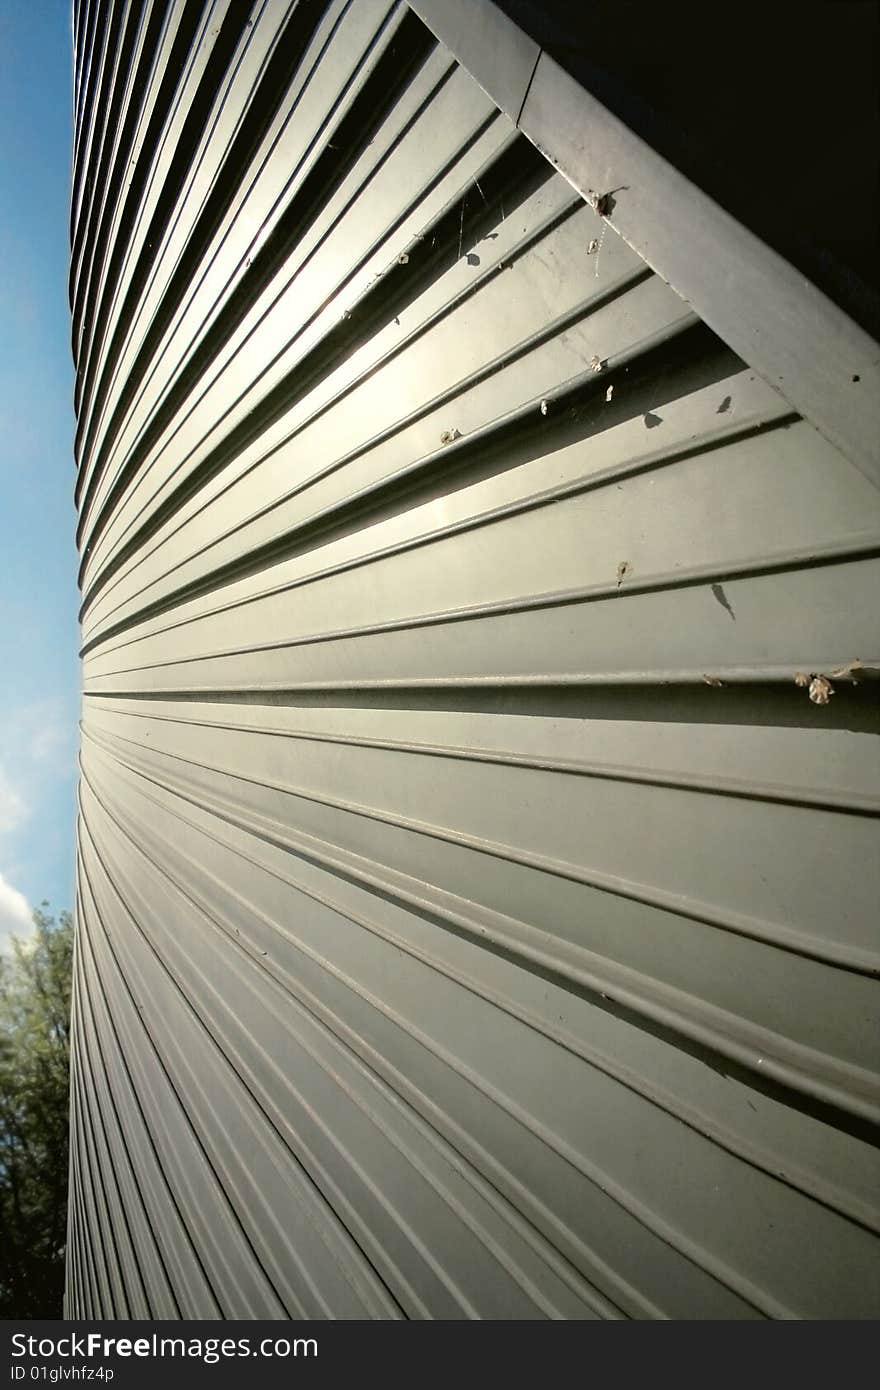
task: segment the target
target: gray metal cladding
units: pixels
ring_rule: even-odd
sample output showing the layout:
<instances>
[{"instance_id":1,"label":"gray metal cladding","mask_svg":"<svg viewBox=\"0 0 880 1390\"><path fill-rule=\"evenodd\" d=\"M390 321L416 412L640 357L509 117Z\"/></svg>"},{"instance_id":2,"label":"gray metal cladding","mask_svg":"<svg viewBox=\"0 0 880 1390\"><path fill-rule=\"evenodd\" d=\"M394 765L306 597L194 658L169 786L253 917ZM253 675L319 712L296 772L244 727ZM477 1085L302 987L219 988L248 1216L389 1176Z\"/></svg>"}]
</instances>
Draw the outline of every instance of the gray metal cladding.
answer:
<instances>
[{"instance_id":1,"label":"gray metal cladding","mask_svg":"<svg viewBox=\"0 0 880 1390\"><path fill-rule=\"evenodd\" d=\"M558 172L481 85L413 8L383 0L83 3L76 7L72 272L84 678L80 791L68 1315L109 1318L860 1318L878 1313L876 942L878 723L872 684L880 507L857 420L849 450L835 408L804 412L791 392L750 361L658 272L636 233L619 236L604 204Z\"/></svg>"}]
</instances>

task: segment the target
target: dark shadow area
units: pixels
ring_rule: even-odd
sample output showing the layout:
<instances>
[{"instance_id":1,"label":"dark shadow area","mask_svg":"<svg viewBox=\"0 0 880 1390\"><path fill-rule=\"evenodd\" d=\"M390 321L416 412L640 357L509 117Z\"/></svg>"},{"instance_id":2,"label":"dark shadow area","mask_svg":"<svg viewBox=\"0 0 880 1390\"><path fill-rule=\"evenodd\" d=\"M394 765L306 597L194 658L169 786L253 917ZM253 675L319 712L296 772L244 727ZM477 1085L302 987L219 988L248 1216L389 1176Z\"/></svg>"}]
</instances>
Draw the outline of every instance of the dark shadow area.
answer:
<instances>
[{"instance_id":1,"label":"dark shadow area","mask_svg":"<svg viewBox=\"0 0 880 1390\"><path fill-rule=\"evenodd\" d=\"M750 0L724 13L693 0L648 4L642 0L496 0L502 9L629 127L729 211L794 264L875 336L880 336L880 266L876 250L880 217L880 6L860 0L776 0L769 5Z\"/></svg>"}]
</instances>

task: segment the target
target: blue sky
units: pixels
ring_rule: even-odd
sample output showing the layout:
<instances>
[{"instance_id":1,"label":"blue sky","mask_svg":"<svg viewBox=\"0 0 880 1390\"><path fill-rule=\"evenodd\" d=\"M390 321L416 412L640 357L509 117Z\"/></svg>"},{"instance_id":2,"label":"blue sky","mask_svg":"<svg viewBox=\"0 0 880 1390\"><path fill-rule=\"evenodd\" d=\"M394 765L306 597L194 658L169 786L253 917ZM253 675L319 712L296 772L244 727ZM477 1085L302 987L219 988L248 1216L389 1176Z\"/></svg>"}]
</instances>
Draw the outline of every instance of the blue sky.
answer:
<instances>
[{"instance_id":1,"label":"blue sky","mask_svg":"<svg viewBox=\"0 0 880 1390\"><path fill-rule=\"evenodd\" d=\"M72 906L76 768L80 695L73 491L73 379L67 297L71 75L70 0L0 0L0 944L11 930L26 933L30 906L48 898L54 910Z\"/></svg>"}]
</instances>

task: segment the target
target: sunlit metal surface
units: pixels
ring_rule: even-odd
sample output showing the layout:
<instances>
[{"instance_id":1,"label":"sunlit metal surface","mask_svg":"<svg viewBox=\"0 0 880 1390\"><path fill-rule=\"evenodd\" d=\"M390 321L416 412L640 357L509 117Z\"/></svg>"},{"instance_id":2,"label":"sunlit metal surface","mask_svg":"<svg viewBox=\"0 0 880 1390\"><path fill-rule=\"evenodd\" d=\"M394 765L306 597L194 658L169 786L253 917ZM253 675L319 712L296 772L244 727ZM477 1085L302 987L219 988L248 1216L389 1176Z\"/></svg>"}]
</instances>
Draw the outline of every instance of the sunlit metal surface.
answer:
<instances>
[{"instance_id":1,"label":"sunlit metal surface","mask_svg":"<svg viewBox=\"0 0 880 1390\"><path fill-rule=\"evenodd\" d=\"M380 0L82 4L76 6L72 268L84 666L67 1315L79 1317L679 1318L860 1317L877 1315L877 705L864 670L875 655L879 502L863 458L864 420L842 446L835 408L805 420L795 402L734 352L515 126L413 8ZM505 28L511 90L523 49Z\"/></svg>"}]
</instances>

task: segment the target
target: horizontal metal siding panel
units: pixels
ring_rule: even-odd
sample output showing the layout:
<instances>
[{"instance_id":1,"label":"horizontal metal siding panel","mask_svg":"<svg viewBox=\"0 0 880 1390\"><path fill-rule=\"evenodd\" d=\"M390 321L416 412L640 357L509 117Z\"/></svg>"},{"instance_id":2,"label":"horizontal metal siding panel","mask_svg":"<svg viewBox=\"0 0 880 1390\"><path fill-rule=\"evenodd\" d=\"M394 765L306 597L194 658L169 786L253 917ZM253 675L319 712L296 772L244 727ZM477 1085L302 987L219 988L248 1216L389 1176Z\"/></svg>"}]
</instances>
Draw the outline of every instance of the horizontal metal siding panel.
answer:
<instances>
[{"instance_id":1,"label":"horizontal metal siding panel","mask_svg":"<svg viewBox=\"0 0 880 1390\"><path fill-rule=\"evenodd\" d=\"M119 56L120 70L114 87L111 110L108 114L105 161L96 180L96 192L87 217L82 214L77 218L72 249L70 282L74 325L91 325L106 278L107 269L106 256L112 221L119 210L120 192L135 179L138 151L135 140L138 124L149 107L145 96L151 89L150 74L162 33L167 9L158 2L130 9L125 29L124 50ZM79 372L75 388L75 404L79 415L84 407L85 377ZM84 362L89 355L82 344L78 355Z\"/></svg>"},{"instance_id":2,"label":"horizontal metal siding panel","mask_svg":"<svg viewBox=\"0 0 880 1390\"><path fill-rule=\"evenodd\" d=\"M243 214L240 207L230 211L226 219L231 223L234 219L232 248L233 254L238 250L235 279L246 279L251 284L266 273L266 261L272 261L276 252L275 242L290 240L284 214L296 223L296 214L300 210L295 196L288 207L263 203L267 178L273 174L277 177L279 164L285 172L286 179L290 180L290 161L294 158L294 191L301 185L314 199L315 174L319 175L321 183L325 183L323 164L315 161L315 139L321 124L338 118L337 105L344 111L352 105L366 74L376 66L376 29L387 31L389 26L383 23L387 16L388 5L384 3L369 4L366 25L361 15L360 32L353 37L368 46L363 54L356 43L350 43L344 47L343 73L335 73L332 61L325 69L324 60L335 58L335 46L331 46L329 54L322 52L329 36L323 31L329 28L331 38L338 39L337 26L324 23L302 59L303 75L299 82L294 73L292 110L298 116L295 125L283 132L289 135L278 150L269 149L275 157L271 159L256 190L250 190L246 184L250 216ZM394 70L400 55L393 42L394 25L390 33L384 32L386 42L377 48L385 60L385 69ZM251 250L255 232L264 243L262 256L247 259L242 253ZM234 318L243 295L230 295L225 319ZM119 335L128 331L129 320L136 314L135 304L128 303L125 317L119 326ZM96 467L106 468L106 448L98 447L93 450ZM114 341L110 366L114 368L122 345ZM182 294L188 287L187 282L179 286L171 279L169 288ZM238 182L241 170L234 168L226 171L226 176ZM337 79L329 81L330 92L321 89L328 81L324 74L328 71ZM245 247L237 248L237 242L243 231L247 233ZM86 519L85 507L91 505L91 498L87 496L81 528ZM302 146L297 153L290 148L291 143ZM251 211L250 206L251 191L256 193ZM298 90L304 78L305 86L302 92ZM318 126L317 132L311 128L316 122ZM389 74L386 70L384 76L386 83ZM343 26L342 37L348 34ZM429 46L426 38L422 44Z\"/></svg>"},{"instance_id":3,"label":"horizontal metal siding panel","mask_svg":"<svg viewBox=\"0 0 880 1390\"><path fill-rule=\"evenodd\" d=\"M145 275L155 241L170 210L180 178L192 156L196 132L201 133L202 119L209 105L243 17L230 0L217 0L200 13L201 5L171 5L169 14L180 22L167 24L154 59L154 72L162 73L161 86L151 83L147 90L155 93L154 101L141 111L136 136L135 155L123 180L126 197L117 204L119 216L114 230L112 258L106 262L95 312L89 315L87 304L79 321L90 336L81 344L81 352L92 369L113 360ZM94 407L93 389L104 386L87 374L78 404L77 448L79 457L91 452L91 442L86 432ZM185 58L185 65L176 82L177 68Z\"/></svg>"},{"instance_id":4,"label":"horizontal metal siding panel","mask_svg":"<svg viewBox=\"0 0 880 1390\"><path fill-rule=\"evenodd\" d=\"M870 667L877 622L863 598L876 581L880 509L870 481L721 340L550 167L405 4L268 2L236 17L220 59L219 20L193 41L173 106L166 48L143 105L165 84L136 207L97 181L88 218L102 222L102 290L80 295L80 485L84 651L68 1314L107 1317L653 1318L872 1317L877 1301L877 707L855 661ZM80 118L108 139L129 103L111 84ZM821 672L836 692L820 707L800 682Z\"/></svg>"}]
</instances>

